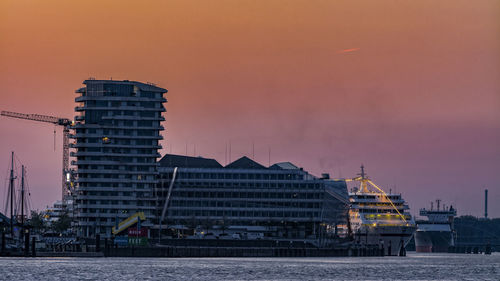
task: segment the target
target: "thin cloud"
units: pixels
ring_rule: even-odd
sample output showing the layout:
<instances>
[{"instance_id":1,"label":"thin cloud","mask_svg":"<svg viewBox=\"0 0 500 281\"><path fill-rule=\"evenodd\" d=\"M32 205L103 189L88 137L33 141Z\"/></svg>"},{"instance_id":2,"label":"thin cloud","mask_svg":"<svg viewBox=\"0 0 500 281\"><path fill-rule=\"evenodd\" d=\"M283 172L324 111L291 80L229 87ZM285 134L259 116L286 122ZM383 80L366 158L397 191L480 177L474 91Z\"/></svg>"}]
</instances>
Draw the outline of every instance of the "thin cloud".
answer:
<instances>
[{"instance_id":1,"label":"thin cloud","mask_svg":"<svg viewBox=\"0 0 500 281\"><path fill-rule=\"evenodd\" d=\"M361 49L359 48L353 48L349 49L346 49L337 51L337 53L341 54L346 53L356 52L357 51Z\"/></svg>"}]
</instances>

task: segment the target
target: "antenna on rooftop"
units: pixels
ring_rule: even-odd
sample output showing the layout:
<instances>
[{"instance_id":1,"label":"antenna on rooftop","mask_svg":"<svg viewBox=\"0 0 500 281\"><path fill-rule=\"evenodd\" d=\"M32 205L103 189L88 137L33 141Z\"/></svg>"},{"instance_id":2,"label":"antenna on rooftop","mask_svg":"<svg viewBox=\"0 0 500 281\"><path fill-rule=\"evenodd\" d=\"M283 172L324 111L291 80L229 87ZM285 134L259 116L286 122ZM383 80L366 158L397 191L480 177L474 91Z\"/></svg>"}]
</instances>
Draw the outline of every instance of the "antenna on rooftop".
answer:
<instances>
[{"instance_id":1,"label":"antenna on rooftop","mask_svg":"<svg viewBox=\"0 0 500 281\"><path fill-rule=\"evenodd\" d=\"M169 166L172 166L172 146L170 143L170 154L168 158L169 160Z\"/></svg>"},{"instance_id":2,"label":"antenna on rooftop","mask_svg":"<svg viewBox=\"0 0 500 281\"><path fill-rule=\"evenodd\" d=\"M185 150L186 148L185 155L185 164L187 168L188 166L188 144L186 140Z\"/></svg>"},{"instance_id":3,"label":"antenna on rooftop","mask_svg":"<svg viewBox=\"0 0 500 281\"><path fill-rule=\"evenodd\" d=\"M270 166L271 160L271 149L269 146L268 153L268 165L270 168L271 164Z\"/></svg>"},{"instance_id":4,"label":"antenna on rooftop","mask_svg":"<svg viewBox=\"0 0 500 281\"><path fill-rule=\"evenodd\" d=\"M252 160L256 161L255 160L255 148L254 141L252 141Z\"/></svg>"},{"instance_id":5,"label":"antenna on rooftop","mask_svg":"<svg viewBox=\"0 0 500 281\"><path fill-rule=\"evenodd\" d=\"M225 146L225 165L227 165L227 160L228 156L227 158L228 154L227 156L228 152L227 154L228 150L228 145L226 141Z\"/></svg>"}]
</instances>

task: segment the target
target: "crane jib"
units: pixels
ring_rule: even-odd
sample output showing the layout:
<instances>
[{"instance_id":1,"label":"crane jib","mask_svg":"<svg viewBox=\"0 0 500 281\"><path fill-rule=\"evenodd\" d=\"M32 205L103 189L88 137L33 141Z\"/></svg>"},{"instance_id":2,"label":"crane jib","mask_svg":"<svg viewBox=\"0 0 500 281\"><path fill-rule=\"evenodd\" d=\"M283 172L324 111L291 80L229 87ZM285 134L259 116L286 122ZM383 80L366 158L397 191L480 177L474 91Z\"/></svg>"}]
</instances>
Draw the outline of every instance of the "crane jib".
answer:
<instances>
[{"instance_id":1,"label":"crane jib","mask_svg":"<svg viewBox=\"0 0 500 281\"><path fill-rule=\"evenodd\" d=\"M63 153L62 190L62 200L68 193L70 184L66 181L66 174L70 171L69 168L69 127L72 123L70 119L51 116L36 114L28 114L6 111L1 111L0 115L13 118L29 120L40 122L51 123L59 126L63 126Z\"/></svg>"}]
</instances>

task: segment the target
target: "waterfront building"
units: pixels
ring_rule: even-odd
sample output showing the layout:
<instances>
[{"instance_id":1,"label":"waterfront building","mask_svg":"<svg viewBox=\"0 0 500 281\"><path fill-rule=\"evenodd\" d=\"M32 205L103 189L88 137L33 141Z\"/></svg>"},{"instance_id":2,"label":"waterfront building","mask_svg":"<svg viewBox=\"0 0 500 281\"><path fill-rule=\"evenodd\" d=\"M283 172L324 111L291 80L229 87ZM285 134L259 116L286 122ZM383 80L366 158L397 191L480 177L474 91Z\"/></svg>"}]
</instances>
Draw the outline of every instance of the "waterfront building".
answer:
<instances>
[{"instance_id":1,"label":"waterfront building","mask_svg":"<svg viewBox=\"0 0 500 281\"><path fill-rule=\"evenodd\" d=\"M155 191L157 199L157 215L154 224L155 236L162 223L162 236L187 237L203 232L216 233L226 232L247 235L256 234L252 237L282 239L307 239L316 240L327 237L333 237L340 233L341 228L345 230L348 205L346 181L331 180L326 173L320 178L313 175L289 162L279 163L266 167L246 157L242 157L224 167L215 160L211 159L167 154L159 162L160 181Z\"/></svg>"},{"instance_id":2,"label":"waterfront building","mask_svg":"<svg viewBox=\"0 0 500 281\"><path fill-rule=\"evenodd\" d=\"M71 200L69 199L68 201L64 200L58 200L52 205L54 206L47 206L46 210L44 212L43 217L46 223L50 225L60 219L63 215L67 215L71 217L72 213L72 209ZM68 206L67 202L71 203Z\"/></svg>"},{"instance_id":3,"label":"waterfront building","mask_svg":"<svg viewBox=\"0 0 500 281\"><path fill-rule=\"evenodd\" d=\"M2 231L6 231L5 230L10 228L11 221L9 217L0 212L0 229L2 229Z\"/></svg>"},{"instance_id":4,"label":"waterfront building","mask_svg":"<svg viewBox=\"0 0 500 281\"><path fill-rule=\"evenodd\" d=\"M77 235L85 237L91 237L99 234L103 237L111 237L111 229L116 223L141 210L151 221L155 215L155 200L153 196L153 190L158 178L158 162L162 127L160 122L164 120L161 113L165 111L164 105L166 90L155 85L126 80L122 81L89 79L82 82L85 86L75 91L79 96L74 100L79 104L75 109L76 113L73 138L74 142L69 147L76 149L70 155L77 159L71 162L76 167L75 182L75 207L74 212Z\"/></svg>"}]
</instances>

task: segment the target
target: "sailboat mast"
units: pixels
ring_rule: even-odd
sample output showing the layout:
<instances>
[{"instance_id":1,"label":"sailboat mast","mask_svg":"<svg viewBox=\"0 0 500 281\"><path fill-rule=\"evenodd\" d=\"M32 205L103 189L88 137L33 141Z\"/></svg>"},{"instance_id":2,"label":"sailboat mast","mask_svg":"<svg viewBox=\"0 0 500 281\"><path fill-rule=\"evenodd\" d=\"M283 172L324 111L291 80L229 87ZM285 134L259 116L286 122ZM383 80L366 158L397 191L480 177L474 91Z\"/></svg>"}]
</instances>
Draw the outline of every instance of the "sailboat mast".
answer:
<instances>
[{"instance_id":1,"label":"sailboat mast","mask_svg":"<svg viewBox=\"0 0 500 281\"><path fill-rule=\"evenodd\" d=\"M13 227L14 213L13 209L14 193L14 178L15 180L14 173L14 153L12 150L11 157L11 161L10 180L9 188L10 190L10 216L11 214L10 223L11 235L13 238Z\"/></svg>"},{"instance_id":2,"label":"sailboat mast","mask_svg":"<svg viewBox=\"0 0 500 281\"><path fill-rule=\"evenodd\" d=\"M25 172L24 169L24 165L22 165L22 169L21 186L21 224L23 228L24 226L24 198L25 194L24 185L24 176Z\"/></svg>"}]
</instances>

